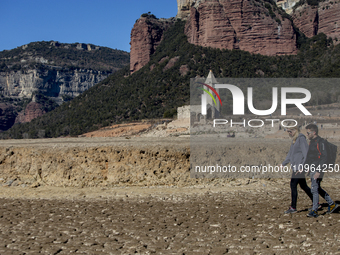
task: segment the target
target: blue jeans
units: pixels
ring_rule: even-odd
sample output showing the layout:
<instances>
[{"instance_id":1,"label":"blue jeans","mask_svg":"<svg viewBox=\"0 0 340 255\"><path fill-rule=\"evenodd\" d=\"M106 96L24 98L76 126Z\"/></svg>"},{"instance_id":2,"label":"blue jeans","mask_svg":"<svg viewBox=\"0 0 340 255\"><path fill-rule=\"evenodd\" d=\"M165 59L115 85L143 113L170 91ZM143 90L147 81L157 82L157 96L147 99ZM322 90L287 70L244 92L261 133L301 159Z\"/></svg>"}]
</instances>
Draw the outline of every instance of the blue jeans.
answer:
<instances>
[{"instance_id":1,"label":"blue jeans","mask_svg":"<svg viewBox=\"0 0 340 255\"><path fill-rule=\"evenodd\" d=\"M315 173L311 174L311 190L313 197L313 209L311 210L317 211L319 202L319 194L326 200L329 205L335 204L334 203L333 201L326 191L321 188L321 184L322 178L314 179L314 174Z\"/></svg>"}]
</instances>

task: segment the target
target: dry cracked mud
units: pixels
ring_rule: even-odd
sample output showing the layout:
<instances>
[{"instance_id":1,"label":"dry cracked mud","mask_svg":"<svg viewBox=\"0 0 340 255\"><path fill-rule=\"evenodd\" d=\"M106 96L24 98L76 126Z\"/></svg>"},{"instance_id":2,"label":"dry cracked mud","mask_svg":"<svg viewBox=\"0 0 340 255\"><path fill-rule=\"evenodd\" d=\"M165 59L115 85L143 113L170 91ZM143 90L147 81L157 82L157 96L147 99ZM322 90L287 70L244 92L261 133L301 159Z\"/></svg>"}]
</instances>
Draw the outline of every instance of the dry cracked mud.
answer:
<instances>
[{"instance_id":1,"label":"dry cracked mud","mask_svg":"<svg viewBox=\"0 0 340 255\"><path fill-rule=\"evenodd\" d=\"M101 188L67 188L45 187L32 188L0 187L0 254L178 254L333 254L340 253L339 244L340 213L337 211L332 214L326 214L327 208L325 203L318 218L305 217L311 204L306 195L299 189L298 213L284 216L283 211L288 208L290 201L289 179L284 180L253 180L239 184L236 179L224 187L214 186L201 186L178 188L155 187L151 188L131 187ZM335 200L340 198L338 187L339 180L325 180L324 187Z\"/></svg>"}]
</instances>

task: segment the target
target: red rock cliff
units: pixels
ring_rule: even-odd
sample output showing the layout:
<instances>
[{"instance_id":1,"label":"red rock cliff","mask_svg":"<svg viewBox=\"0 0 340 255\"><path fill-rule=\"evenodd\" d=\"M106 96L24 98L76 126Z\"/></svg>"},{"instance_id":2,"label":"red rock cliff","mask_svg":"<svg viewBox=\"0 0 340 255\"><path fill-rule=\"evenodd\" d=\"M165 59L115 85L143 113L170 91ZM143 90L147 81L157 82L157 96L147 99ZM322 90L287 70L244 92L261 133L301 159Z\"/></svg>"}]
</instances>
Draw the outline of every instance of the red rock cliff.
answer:
<instances>
[{"instance_id":1,"label":"red rock cliff","mask_svg":"<svg viewBox=\"0 0 340 255\"><path fill-rule=\"evenodd\" d=\"M140 19L137 20L131 32L131 39L130 46L131 44L130 59L130 69L131 73L137 71L149 62L151 55L155 52L156 48L160 43L163 37L164 32L173 22L172 20L160 19L160 20L155 18L150 15L142 15Z\"/></svg>"},{"instance_id":2,"label":"red rock cliff","mask_svg":"<svg viewBox=\"0 0 340 255\"><path fill-rule=\"evenodd\" d=\"M340 42L340 2L332 1L328 0L324 2L320 2L318 7L313 7L305 4L296 8L292 15L294 23L307 37L311 37L319 33L323 33L330 37L334 38L333 42L336 44Z\"/></svg>"},{"instance_id":3,"label":"red rock cliff","mask_svg":"<svg viewBox=\"0 0 340 255\"><path fill-rule=\"evenodd\" d=\"M300 7L294 12L293 12L292 16L294 24L298 27L300 31L306 35L307 37L311 37L317 34L318 30L318 8L307 5L303 5L305 6Z\"/></svg>"},{"instance_id":4,"label":"red rock cliff","mask_svg":"<svg viewBox=\"0 0 340 255\"><path fill-rule=\"evenodd\" d=\"M296 36L291 21L283 18L280 14L275 11L275 7L269 6L268 2L266 8L264 2L251 0L211 0L209 1L203 1L196 7L191 7L190 17L187 22L185 30L189 42L198 45L223 49L239 49L264 55L273 55L294 54L297 52L296 43ZM272 13L269 12L271 8Z\"/></svg>"}]
</instances>

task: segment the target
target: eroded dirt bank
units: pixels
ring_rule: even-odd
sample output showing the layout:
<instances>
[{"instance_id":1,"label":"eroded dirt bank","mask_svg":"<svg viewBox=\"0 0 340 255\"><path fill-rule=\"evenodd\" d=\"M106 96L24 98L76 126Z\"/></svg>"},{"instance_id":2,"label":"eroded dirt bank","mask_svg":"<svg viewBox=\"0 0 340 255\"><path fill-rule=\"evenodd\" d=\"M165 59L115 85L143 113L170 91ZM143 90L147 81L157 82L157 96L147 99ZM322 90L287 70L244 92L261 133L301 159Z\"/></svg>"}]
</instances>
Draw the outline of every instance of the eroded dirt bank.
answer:
<instances>
[{"instance_id":1,"label":"eroded dirt bank","mask_svg":"<svg viewBox=\"0 0 340 255\"><path fill-rule=\"evenodd\" d=\"M143 138L133 137L129 139L123 138L70 138L27 140L3 140L0 144L0 186L20 186L43 185L62 187L99 187L122 186L155 186L159 185L174 186L187 186L206 183L227 183L231 180L223 179L198 179L190 178L190 137L156 138ZM225 156L232 165L238 165L253 163L258 165L266 162L274 165L282 162L289 148L289 140L282 140L279 144L271 140L257 139L226 139L225 143L220 144L226 152ZM218 161L213 151L209 151L209 158ZM204 151L201 157L206 157ZM214 148L219 150L219 146Z\"/></svg>"},{"instance_id":2,"label":"eroded dirt bank","mask_svg":"<svg viewBox=\"0 0 340 255\"><path fill-rule=\"evenodd\" d=\"M85 187L119 185L168 185L184 183L188 182L189 160L190 154L189 139L174 138L170 139L114 138L76 138L74 139L12 140L8 141L1 141L0 152L0 176L4 185L16 186L25 185L39 185Z\"/></svg>"},{"instance_id":3,"label":"eroded dirt bank","mask_svg":"<svg viewBox=\"0 0 340 255\"><path fill-rule=\"evenodd\" d=\"M340 254L339 245L340 210L326 215L327 205L321 200L323 207L318 218L306 218L311 203L309 199L299 188L298 212L292 215L284 215L290 204L289 179L194 179L189 176L189 138L156 139L134 138L129 139L119 138L84 138L80 139L60 139L1 141L0 150L0 179L0 254L195 254ZM248 158L263 158L261 153L267 153L272 161L279 161L289 149L289 140L278 143L255 139L252 147L247 143L238 143L238 147L229 140L227 148L239 148L243 153L232 162L242 164ZM323 186L338 203L340 199L339 180L335 179L323 180Z\"/></svg>"}]
</instances>

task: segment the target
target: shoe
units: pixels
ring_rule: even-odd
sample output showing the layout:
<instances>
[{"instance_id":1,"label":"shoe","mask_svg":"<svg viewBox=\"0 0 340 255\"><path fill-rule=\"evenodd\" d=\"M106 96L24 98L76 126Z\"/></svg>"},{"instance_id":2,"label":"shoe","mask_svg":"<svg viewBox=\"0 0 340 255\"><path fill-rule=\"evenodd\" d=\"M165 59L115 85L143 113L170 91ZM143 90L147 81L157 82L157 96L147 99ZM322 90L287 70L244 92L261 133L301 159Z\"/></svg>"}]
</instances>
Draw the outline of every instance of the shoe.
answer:
<instances>
[{"instance_id":1,"label":"shoe","mask_svg":"<svg viewBox=\"0 0 340 255\"><path fill-rule=\"evenodd\" d=\"M335 203L332 205L328 206L328 210L327 213L329 214L333 212L337 209L339 205Z\"/></svg>"},{"instance_id":2,"label":"shoe","mask_svg":"<svg viewBox=\"0 0 340 255\"><path fill-rule=\"evenodd\" d=\"M322 206L319 202L317 210L319 210L323 207ZM314 208L312 207L307 210L310 211Z\"/></svg>"},{"instance_id":3,"label":"shoe","mask_svg":"<svg viewBox=\"0 0 340 255\"><path fill-rule=\"evenodd\" d=\"M284 214L295 213L297 212L297 210L291 207L290 206L288 210L284 212Z\"/></svg>"},{"instance_id":4,"label":"shoe","mask_svg":"<svg viewBox=\"0 0 340 255\"><path fill-rule=\"evenodd\" d=\"M317 212L313 210L311 210L307 215L307 217L312 217L317 218L319 216Z\"/></svg>"}]
</instances>

